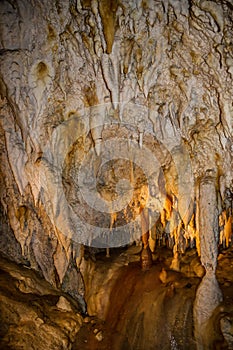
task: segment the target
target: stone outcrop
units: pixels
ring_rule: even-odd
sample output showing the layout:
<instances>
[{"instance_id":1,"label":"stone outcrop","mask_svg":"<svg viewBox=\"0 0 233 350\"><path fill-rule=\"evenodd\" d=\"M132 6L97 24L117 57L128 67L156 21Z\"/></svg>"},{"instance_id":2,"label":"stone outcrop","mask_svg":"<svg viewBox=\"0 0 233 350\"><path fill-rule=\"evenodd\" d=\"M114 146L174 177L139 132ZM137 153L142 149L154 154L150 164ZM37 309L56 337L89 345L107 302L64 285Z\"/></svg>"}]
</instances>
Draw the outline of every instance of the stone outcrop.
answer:
<instances>
[{"instance_id":1,"label":"stone outcrop","mask_svg":"<svg viewBox=\"0 0 233 350\"><path fill-rule=\"evenodd\" d=\"M82 325L83 321L78 304L71 300L71 304L68 300L69 296L64 296L34 272L30 270L1 259L0 261L1 279L0 295L1 311L1 336L0 345L1 349L28 349L33 348L38 349L71 349L76 336Z\"/></svg>"}]
</instances>

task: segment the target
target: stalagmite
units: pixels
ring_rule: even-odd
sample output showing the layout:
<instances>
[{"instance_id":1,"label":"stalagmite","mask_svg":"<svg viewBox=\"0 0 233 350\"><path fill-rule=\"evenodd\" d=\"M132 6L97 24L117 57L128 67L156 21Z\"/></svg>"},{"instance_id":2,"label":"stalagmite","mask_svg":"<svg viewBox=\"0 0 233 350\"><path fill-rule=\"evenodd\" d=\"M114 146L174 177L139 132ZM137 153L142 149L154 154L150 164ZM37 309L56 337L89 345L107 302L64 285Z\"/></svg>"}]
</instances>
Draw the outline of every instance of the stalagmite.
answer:
<instances>
[{"instance_id":1,"label":"stalagmite","mask_svg":"<svg viewBox=\"0 0 233 350\"><path fill-rule=\"evenodd\" d=\"M172 262L170 266L171 269L176 271L180 271L180 266L179 251L178 253L176 245L175 243L173 250L173 258Z\"/></svg>"}]
</instances>

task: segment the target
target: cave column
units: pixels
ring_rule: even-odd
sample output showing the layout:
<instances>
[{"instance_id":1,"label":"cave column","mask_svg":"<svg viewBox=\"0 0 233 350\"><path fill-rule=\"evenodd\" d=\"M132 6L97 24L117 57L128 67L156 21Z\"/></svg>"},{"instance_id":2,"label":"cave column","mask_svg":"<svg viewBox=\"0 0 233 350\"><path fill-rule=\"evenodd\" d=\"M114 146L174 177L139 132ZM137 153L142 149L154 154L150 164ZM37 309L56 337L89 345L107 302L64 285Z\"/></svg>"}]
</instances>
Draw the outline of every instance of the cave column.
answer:
<instances>
[{"instance_id":1,"label":"cave column","mask_svg":"<svg viewBox=\"0 0 233 350\"><path fill-rule=\"evenodd\" d=\"M217 205L216 182L216 174L211 172L206 174L200 181L199 190L199 209L200 213L199 218L199 234L200 242L201 262L205 269L206 273L201 282L198 288L194 305L194 318L195 336L197 344L197 349L199 350L212 348L211 339L210 319L215 309L220 303L222 299L222 295L215 275L217 263L218 249L218 218Z\"/></svg>"}]
</instances>

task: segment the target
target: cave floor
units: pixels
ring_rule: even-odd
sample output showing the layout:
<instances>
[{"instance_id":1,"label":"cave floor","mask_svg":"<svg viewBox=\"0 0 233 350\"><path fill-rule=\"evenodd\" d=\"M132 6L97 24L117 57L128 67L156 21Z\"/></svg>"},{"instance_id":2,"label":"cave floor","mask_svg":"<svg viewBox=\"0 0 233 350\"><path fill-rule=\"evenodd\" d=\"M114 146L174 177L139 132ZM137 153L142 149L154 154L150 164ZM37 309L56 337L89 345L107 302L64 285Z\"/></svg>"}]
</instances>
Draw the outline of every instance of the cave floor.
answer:
<instances>
[{"instance_id":1,"label":"cave floor","mask_svg":"<svg viewBox=\"0 0 233 350\"><path fill-rule=\"evenodd\" d=\"M192 311L196 290L201 280L196 274L201 274L200 262L195 250L190 250L182 257L180 266L182 273L171 272L170 279L163 285L158 277L162 268L168 269L172 261L172 252L160 247L153 256L153 267L147 271L141 271L137 247L130 247L128 253L128 263L121 267L119 275L111 294L109 310L105 321L98 320L95 316L87 318L80 330L72 348L74 350L106 350L110 349L115 350L158 349L196 349L193 333ZM218 260L217 277L224 299L220 309L222 313L228 310L229 316L233 321L233 248L220 251ZM104 265L107 272L120 257L113 254L108 259L102 254L98 255L95 263L101 265L102 273ZM228 345L220 333L215 335L216 349L229 349ZM160 326L160 336L153 334L153 324L159 323L159 317L165 318L164 327ZM153 344L155 335L159 339L156 348ZM149 337L145 341L138 342L139 338ZM157 300L163 307L154 306ZM154 310L158 313L158 317L152 314ZM120 255L127 256L127 251ZM172 334L167 331L172 328ZM170 333L170 339L165 340ZM184 318L189 319L185 324Z\"/></svg>"},{"instance_id":2,"label":"cave floor","mask_svg":"<svg viewBox=\"0 0 233 350\"><path fill-rule=\"evenodd\" d=\"M105 320L92 316L81 317L78 304L66 295L65 296L71 306L71 310L61 310L57 305L62 294L30 269L20 266L1 258L0 263L0 326L1 332L0 349L34 349L38 350L46 348L50 350L65 349L80 350L115 350L196 349L193 333L193 326L192 313L196 290L201 280L202 267L194 249L188 251L181 257L180 268L181 272L169 271L167 282L162 284L159 277L162 268L169 269L172 259L172 252L164 248L158 247L153 257L153 265L150 270L142 271L140 267L140 247L131 246L131 248L111 251L111 258L106 258L104 253L97 254L94 262L96 271L101 271L102 276L110 270L117 271L117 277L114 281L109 297L109 303ZM233 247L219 251L217 274L217 279L223 295L223 301L213 317L213 334L215 345L214 349L233 349ZM224 315L226 323L228 340L228 344L219 329L214 327Z\"/></svg>"},{"instance_id":3,"label":"cave floor","mask_svg":"<svg viewBox=\"0 0 233 350\"><path fill-rule=\"evenodd\" d=\"M159 279L160 267L155 265L148 271L143 272L138 264L133 263L127 267L122 269L121 273L110 299L111 303L106 322L101 322L94 318L90 319L89 323L83 325L72 349L74 350L83 348L83 350L92 349L100 350L117 349L127 350L130 349L136 349L135 344L130 344L134 332L135 324L134 318L139 320L139 324L141 324L139 316L151 309L151 305L156 299L161 301L165 307L165 313L167 312L166 307L169 309L169 304L174 300L178 306L178 299L183 305L187 299L194 300L196 288L199 282L199 279L185 280L178 281L181 285L174 289L172 284L162 285ZM151 329L151 322L156 321L152 314L150 319L147 314L142 326ZM132 331L129 330L129 338L124 336L125 328L128 328L132 322ZM95 335L96 330L101 331L103 338L100 342ZM142 329L142 332L138 331L137 337L141 336L145 338L147 331ZM161 328L161 332L166 338L166 330ZM179 332L179 325L177 324L173 328L174 333L177 325L177 332ZM189 332L192 333L192 323L190 323L190 328ZM143 349L149 349L149 346Z\"/></svg>"}]
</instances>

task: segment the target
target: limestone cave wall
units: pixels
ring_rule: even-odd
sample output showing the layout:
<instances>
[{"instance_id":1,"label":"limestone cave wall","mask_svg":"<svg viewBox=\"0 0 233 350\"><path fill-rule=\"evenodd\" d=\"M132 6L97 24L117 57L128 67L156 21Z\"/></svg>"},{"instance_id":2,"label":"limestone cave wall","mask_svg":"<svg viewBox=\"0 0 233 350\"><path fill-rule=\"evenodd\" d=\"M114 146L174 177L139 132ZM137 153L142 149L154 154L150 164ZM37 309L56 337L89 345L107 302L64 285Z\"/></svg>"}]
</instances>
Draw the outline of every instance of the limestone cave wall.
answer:
<instances>
[{"instance_id":1,"label":"limestone cave wall","mask_svg":"<svg viewBox=\"0 0 233 350\"><path fill-rule=\"evenodd\" d=\"M188 247L196 247L208 275L215 274L218 246L228 247L232 240L233 166L232 162L233 90L233 0L215 1L189 0L132 0L128 1L94 0L61 1L3 0L0 4L0 78L1 112L0 122L1 142L0 210L1 216L1 252L10 259L40 271L46 280L82 301L84 290L83 277L79 269L84 246L94 249L124 246L141 238L141 213L147 211L149 216L150 246L152 250L158 245L166 245L174 251L172 266L176 267L178 255L184 253Z\"/></svg>"}]
</instances>

